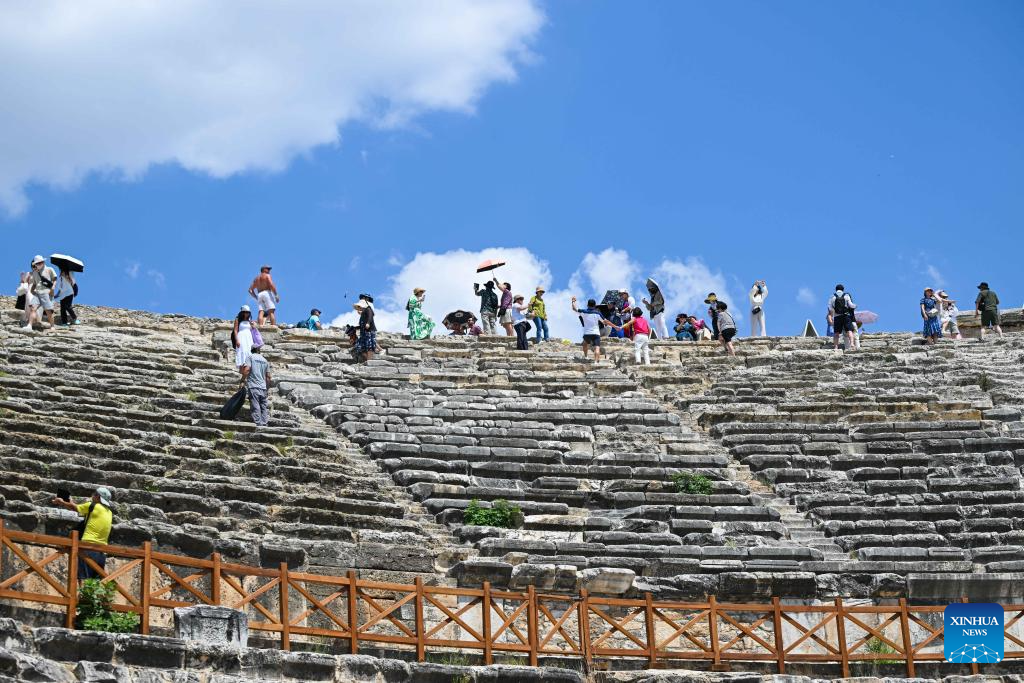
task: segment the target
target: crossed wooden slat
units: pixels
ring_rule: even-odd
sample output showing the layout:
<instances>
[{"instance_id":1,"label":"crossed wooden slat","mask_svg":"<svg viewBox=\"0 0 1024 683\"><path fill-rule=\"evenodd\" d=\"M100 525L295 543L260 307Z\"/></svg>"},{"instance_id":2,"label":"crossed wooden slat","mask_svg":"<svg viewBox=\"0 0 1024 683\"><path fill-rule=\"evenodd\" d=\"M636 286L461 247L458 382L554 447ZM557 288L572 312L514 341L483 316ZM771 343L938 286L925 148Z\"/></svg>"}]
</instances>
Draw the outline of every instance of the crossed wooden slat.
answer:
<instances>
[{"instance_id":1,"label":"crossed wooden slat","mask_svg":"<svg viewBox=\"0 0 1024 683\"><path fill-rule=\"evenodd\" d=\"M428 593L424 593L424 598L442 611L447 617L444 621L440 622L426 634L425 638L430 638L451 623L456 623L463 627L476 640L482 642L484 640L481 634L464 622L460 617L470 609L483 601L480 597L469 602L457 612L453 612L446 606ZM414 634L410 634L414 638Z\"/></svg>"},{"instance_id":2,"label":"crossed wooden slat","mask_svg":"<svg viewBox=\"0 0 1024 683\"><path fill-rule=\"evenodd\" d=\"M564 612L561 618L556 619L550 610L544 605L542 601L538 600L537 603L539 609L549 620L553 625L539 644L539 649L543 649L553 638L556 634L560 634L565 642L569 646L569 650L560 650L578 654L581 650L578 642L573 640L568 633L564 630L563 626L568 619L577 609L578 602L574 602L569 605Z\"/></svg>"},{"instance_id":3,"label":"crossed wooden slat","mask_svg":"<svg viewBox=\"0 0 1024 683\"><path fill-rule=\"evenodd\" d=\"M762 617L757 620L748 627L741 624L724 611L719 609L718 614L722 619L738 629L741 632L734 637L724 645L720 647L720 652L724 652L740 642L745 636L749 637L763 647L770 653L774 655L778 654L774 646L753 631L772 618L771 614Z\"/></svg>"},{"instance_id":4,"label":"crossed wooden slat","mask_svg":"<svg viewBox=\"0 0 1024 683\"><path fill-rule=\"evenodd\" d=\"M322 601L317 599L306 590L299 582L289 579L290 586L296 590L306 598L314 606L309 608L290 621L290 625L298 625L310 615L318 611L322 612L325 615L338 626L342 633L343 638L349 636L349 631L348 624L344 622L332 611L328 607L331 603L339 597L345 594L345 590L339 590L333 593Z\"/></svg>"},{"instance_id":5,"label":"crossed wooden slat","mask_svg":"<svg viewBox=\"0 0 1024 683\"><path fill-rule=\"evenodd\" d=\"M899 619L900 614L892 614L876 628L870 627L852 614L847 612L843 614L847 620L853 622L867 633L862 638L848 647L848 653L852 653L856 650L864 645L874 636L894 649L896 654L905 655L903 646L896 643L885 636L884 631L887 626Z\"/></svg>"},{"instance_id":6,"label":"crossed wooden slat","mask_svg":"<svg viewBox=\"0 0 1024 683\"><path fill-rule=\"evenodd\" d=\"M151 565L174 582L151 594L150 598L158 598L163 595L168 593L177 587L183 588L193 595L203 603L210 605L214 604L212 597L205 595L196 589L190 584L210 574L210 570L206 569L201 569L196 572L185 577L180 576L166 565L155 558L151 558Z\"/></svg>"},{"instance_id":7,"label":"crossed wooden slat","mask_svg":"<svg viewBox=\"0 0 1024 683\"><path fill-rule=\"evenodd\" d=\"M695 625L702 622L710 613L710 609L697 612L691 619L682 626L672 619L664 614L661 609L653 608L654 615L676 630L661 642L656 644L656 650L662 650L676 640L681 636L686 638L705 653L713 653L711 646L705 646L703 642L694 637L689 631Z\"/></svg>"},{"instance_id":8,"label":"crossed wooden slat","mask_svg":"<svg viewBox=\"0 0 1024 683\"><path fill-rule=\"evenodd\" d=\"M392 604L385 609L371 597L355 587L351 587L357 591L357 596L373 609L377 611L377 615L358 628L360 633L368 633L371 628L383 619L387 619L407 636L416 639L416 634L407 625L391 614L416 597L416 592L407 593L403 598L395 600ZM460 615L479 601L479 599L470 603L458 613ZM466 626L460 619L459 623ZM473 630L466 627L472 634ZM481 638L474 634L477 639Z\"/></svg>"},{"instance_id":9,"label":"crossed wooden slat","mask_svg":"<svg viewBox=\"0 0 1024 683\"><path fill-rule=\"evenodd\" d=\"M67 553L62 550L57 550L39 562L35 562L20 548L7 538L3 537L3 545L7 547L26 564L27 568L15 574L0 584L0 590L8 588L34 573L57 591L59 595L65 598L70 597L68 592L45 568L50 562Z\"/></svg>"},{"instance_id":10,"label":"crossed wooden slat","mask_svg":"<svg viewBox=\"0 0 1024 683\"><path fill-rule=\"evenodd\" d=\"M113 572L109 573L89 556L82 553L79 557L100 576L100 580L104 583L112 583L119 594L123 596L128 603L135 607L141 607L141 598L136 598L116 580L136 567L142 565L143 561L142 559L133 560L123 565Z\"/></svg>"},{"instance_id":11,"label":"crossed wooden slat","mask_svg":"<svg viewBox=\"0 0 1024 683\"><path fill-rule=\"evenodd\" d=\"M528 636L523 634L521 630L515 626L514 622L524 613L529 604L525 601L521 602L517 608L512 611L511 615L507 614L498 603L492 601L491 608L501 616L502 622L498 629L491 635L492 641L496 642L499 636L507 629L511 631L520 641L520 644L529 645L529 640Z\"/></svg>"},{"instance_id":12,"label":"crossed wooden slat","mask_svg":"<svg viewBox=\"0 0 1024 683\"><path fill-rule=\"evenodd\" d=\"M784 654L789 654L805 641L809 638L817 643L833 654L841 655L840 650L815 634L820 629L822 629L836 618L836 613L829 614L820 622L812 628L809 629L783 611L780 616L803 634L787 648L784 648Z\"/></svg>"},{"instance_id":13,"label":"crossed wooden slat","mask_svg":"<svg viewBox=\"0 0 1024 683\"><path fill-rule=\"evenodd\" d=\"M1011 633L1011 627L1017 623L1024 615L1024 610L1016 614L1010 621L1006 622L1004 626L1005 636L1017 645L1024 647L1024 641Z\"/></svg>"},{"instance_id":14,"label":"crossed wooden slat","mask_svg":"<svg viewBox=\"0 0 1024 683\"><path fill-rule=\"evenodd\" d=\"M234 609L239 609L251 603L254 608L266 617L269 624L281 624L280 619L255 600L280 584L280 577L273 578L261 587L251 593L246 592L245 590L235 578L230 575L225 573L221 578L226 583L241 596L239 601L228 606Z\"/></svg>"},{"instance_id":15,"label":"crossed wooden slat","mask_svg":"<svg viewBox=\"0 0 1024 683\"><path fill-rule=\"evenodd\" d=\"M645 613L645 607L635 609L620 620L616 620L598 607L591 605L590 608L591 612L597 615L611 626L593 643L592 648L597 649L617 631L639 646L643 650L647 650L647 644L638 639L635 635L624 629L624 626L634 620L636 617Z\"/></svg>"},{"instance_id":16,"label":"crossed wooden slat","mask_svg":"<svg viewBox=\"0 0 1024 683\"><path fill-rule=\"evenodd\" d=\"M915 646L911 644L911 655L916 654L920 652L944 632L944 625L934 627L911 612L908 612L908 618L929 632L929 636Z\"/></svg>"}]
</instances>

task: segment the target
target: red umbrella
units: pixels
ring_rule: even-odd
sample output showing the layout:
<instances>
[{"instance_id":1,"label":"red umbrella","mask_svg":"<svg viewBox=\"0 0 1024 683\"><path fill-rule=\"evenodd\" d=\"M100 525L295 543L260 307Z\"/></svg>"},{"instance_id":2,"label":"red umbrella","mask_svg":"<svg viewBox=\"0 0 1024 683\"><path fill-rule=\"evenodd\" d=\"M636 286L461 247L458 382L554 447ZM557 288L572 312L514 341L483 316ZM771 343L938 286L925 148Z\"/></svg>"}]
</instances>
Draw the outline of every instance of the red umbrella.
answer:
<instances>
[{"instance_id":1,"label":"red umbrella","mask_svg":"<svg viewBox=\"0 0 1024 683\"><path fill-rule=\"evenodd\" d=\"M479 273L496 269L497 268L506 265L506 262L498 260L492 259L488 259L479 264L476 271Z\"/></svg>"}]
</instances>

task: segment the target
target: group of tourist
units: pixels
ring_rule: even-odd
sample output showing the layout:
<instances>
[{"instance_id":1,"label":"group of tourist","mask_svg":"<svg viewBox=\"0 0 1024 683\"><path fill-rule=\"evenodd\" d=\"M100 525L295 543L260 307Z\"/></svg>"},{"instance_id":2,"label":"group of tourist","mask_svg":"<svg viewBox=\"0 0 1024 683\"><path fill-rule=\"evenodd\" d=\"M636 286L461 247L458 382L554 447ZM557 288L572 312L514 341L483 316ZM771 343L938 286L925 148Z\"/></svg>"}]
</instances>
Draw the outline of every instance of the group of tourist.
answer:
<instances>
[{"instance_id":1,"label":"group of tourist","mask_svg":"<svg viewBox=\"0 0 1024 683\"><path fill-rule=\"evenodd\" d=\"M19 282L16 292L16 308L21 311L22 329L28 332L34 331L36 325L43 325L43 317L50 328L54 327L54 302L59 300L60 310L60 326L67 327L80 324L73 306L74 299L78 294L78 286L74 274L66 263L62 262L58 272L52 267L47 265L43 256L37 254L31 261L29 271L20 273Z\"/></svg>"}]
</instances>

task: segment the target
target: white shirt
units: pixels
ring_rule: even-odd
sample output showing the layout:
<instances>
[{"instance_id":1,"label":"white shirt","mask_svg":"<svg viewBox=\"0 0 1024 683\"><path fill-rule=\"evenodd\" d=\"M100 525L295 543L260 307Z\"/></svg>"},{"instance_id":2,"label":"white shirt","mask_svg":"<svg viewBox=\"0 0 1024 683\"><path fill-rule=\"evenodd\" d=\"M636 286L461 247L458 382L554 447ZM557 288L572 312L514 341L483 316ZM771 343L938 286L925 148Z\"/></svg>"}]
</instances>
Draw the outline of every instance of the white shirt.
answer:
<instances>
[{"instance_id":1,"label":"white shirt","mask_svg":"<svg viewBox=\"0 0 1024 683\"><path fill-rule=\"evenodd\" d=\"M600 329L599 324L603 317L599 313L587 312L587 309L583 309L579 314L583 321L583 335L600 335Z\"/></svg>"},{"instance_id":2,"label":"white shirt","mask_svg":"<svg viewBox=\"0 0 1024 683\"><path fill-rule=\"evenodd\" d=\"M527 308L526 304L520 303L513 303L511 310L512 317L513 323L517 323L525 319L524 312Z\"/></svg>"}]
</instances>

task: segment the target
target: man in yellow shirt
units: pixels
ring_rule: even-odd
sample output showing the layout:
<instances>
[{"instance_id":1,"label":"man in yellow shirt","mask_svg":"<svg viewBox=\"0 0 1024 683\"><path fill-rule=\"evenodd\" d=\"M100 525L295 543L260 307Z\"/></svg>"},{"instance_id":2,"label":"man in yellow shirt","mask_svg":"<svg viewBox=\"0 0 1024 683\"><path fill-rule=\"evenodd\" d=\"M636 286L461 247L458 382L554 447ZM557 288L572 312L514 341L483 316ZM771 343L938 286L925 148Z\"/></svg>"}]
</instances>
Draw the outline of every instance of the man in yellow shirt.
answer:
<instances>
[{"instance_id":1,"label":"man in yellow shirt","mask_svg":"<svg viewBox=\"0 0 1024 683\"><path fill-rule=\"evenodd\" d=\"M83 543L98 545L107 545L112 525L111 494L107 487L98 487L90 499L76 504L72 499L54 498L53 504L78 513L85 521L85 528L79 540ZM93 578L101 578L100 574L84 560L88 557L105 570L105 554L99 551L81 550L78 562L78 581Z\"/></svg>"}]
</instances>

